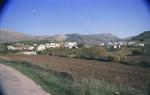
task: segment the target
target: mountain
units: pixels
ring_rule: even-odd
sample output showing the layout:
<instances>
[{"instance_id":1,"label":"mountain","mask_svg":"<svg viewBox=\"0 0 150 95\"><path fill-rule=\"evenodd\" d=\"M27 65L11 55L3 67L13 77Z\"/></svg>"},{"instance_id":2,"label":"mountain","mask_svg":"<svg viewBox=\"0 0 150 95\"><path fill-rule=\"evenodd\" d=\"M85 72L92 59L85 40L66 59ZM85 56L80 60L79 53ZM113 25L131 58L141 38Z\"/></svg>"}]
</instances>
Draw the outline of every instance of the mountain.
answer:
<instances>
[{"instance_id":1,"label":"mountain","mask_svg":"<svg viewBox=\"0 0 150 95\"><path fill-rule=\"evenodd\" d=\"M138 35L133 37L132 40L145 40L150 39L150 29L149 31L145 31L142 33Z\"/></svg>"},{"instance_id":2,"label":"mountain","mask_svg":"<svg viewBox=\"0 0 150 95\"><path fill-rule=\"evenodd\" d=\"M43 40L45 40L55 42L61 42L66 40L66 35L64 34L57 34L57 35L45 37Z\"/></svg>"},{"instance_id":3,"label":"mountain","mask_svg":"<svg viewBox=\"0 0 150 95\"><path fill-rule=\"evenodd\" d=\"M51 42L55 42L70 41L74 41L78 43L94 44L100 44L102 42L110 42L122 40L120 39L114 35L109 33L101 34L86 35L74 34L63 34L51 36L34 36L26 34L13 31L5 30L0 30L0 42L13 42L17 41L30 40L37 41L42 40L46 40Z\"/></svg>"},{"instance_id":4,"label":"mountain","mask_svg":"<svg viewBox=\"0 0 150 95\"><path fill-rule=\"evenodd\" d=\"M73 34L66 34L66 38L67 36L66 40L69 41L75 41L79 43L94 44L100 44L102 42L108 43L109 42L120 41L121 39L114 35L109 33L105 33L103 34L99 34L87 35Z\"/></svg>"},{"instance_id":5,"label":"mountain","mask_svg":"<svg viewBox=\"0 0 150 95\"><path fill-rule=\"evenodd\" d=\"M145 43L148 43L149 45L150 39L150 29L149 31L145 31L142 33L138 35L131 38L131 40L141 41Z\"/></svg>"},{"instance_id":6,"label":"mountain","mask_svg":"<svg viewBox=\"0 0 150 95\"><path fill-rule=\"evenodd\" d=\"M25 40L33 40L34 38L35 37L27 34L26 34L18 32L7 30L0 30L0 42L11 42Z\"/></svg>"}]
</instances>

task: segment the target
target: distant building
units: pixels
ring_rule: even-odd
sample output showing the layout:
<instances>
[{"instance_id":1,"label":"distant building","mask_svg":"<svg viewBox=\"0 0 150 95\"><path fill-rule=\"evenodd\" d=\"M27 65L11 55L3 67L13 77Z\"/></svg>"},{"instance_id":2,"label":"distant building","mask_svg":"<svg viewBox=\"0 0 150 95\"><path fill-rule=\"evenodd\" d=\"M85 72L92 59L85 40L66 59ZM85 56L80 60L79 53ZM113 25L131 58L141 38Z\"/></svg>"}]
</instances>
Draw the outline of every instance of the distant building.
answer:
<instances>
[{"instance_id":1,"label":"distant building","mask_svg":"<svg viewBox=\"0 0 150 95\"><path fill-rule=\"evenodd\" d=\"M139 43L138 45L137 43L137 46L144 47L144 44L143 43Z\"/></svg>"},{"instance_id":2,"label":"distant building","mask_svg":"<svg viewBox=\"0 0 150 95\"><path fill-rule=\"evenodd\" d=\"M32 44L35 46L37 46L37 44Z\"/></svg>"},{"instance_id":3,"label":"distant building","mask_svg":"<svg viewBox=\"0 0 150 95\"><path fill-rule=\"evenodd\" d=\"M51 44L48 43L44 45L47 47L45 48L60 48L60 44L56 43L49 43Z\"/></svg>"},{"instance_id":4,"label":"distant building","mask_svg":"<svg viewBox=\"0 0 150 95\"><path fill-rule=\"evenodd\" d=\"M132 46L136 44L136 42L131 42L133 41L127 43L129 44L127 45Z\"/></svg>"},{"instance_id":5,"label":"distant building","mask_svg":"<svg viewBox=\"0 0 150 95\"><path fill-rule=\"evenodd\" d=\"M10 50L16 50L17 48L13 46L7 46L7 49Z\"/></svg>"},{"instance_id":6,"label":"distant building","mask_svg":"<svg viewBox=\"0 0 150 95\"><path fill-rule=\"evenodd\" d=\"M37 51L42 51L47 48L46 47L46 46L41 44L41 46L40 44L37 48Z\"/></svg>"},{"instance_id":7,"label":"distant building","mask_svg":"<svg viewBox=\"0 0 150 95\"><path fill-rule=\"evenodd\" d=\"M103 42L99 45L101 46L105 46L104 42Z\"/></svg>"},{"instance_id":8,"label":"distant building","mask_svg":"<svg viewBox=\"0 0 150 95\"><path fill-rule=\"evenodd\" d=\"M30 46L29 45L28 50L34 50L34 46Z\"/></svg>"},{"instance_id":9,"label":"distant building","mask_svg":"<svg viewBox=\"0 0 150 95\"><path fill-rule=\"evenodd\" d=\"M66 48L72 49L73 48L78 48L77 45L77 43L75 42L66 42L64 46Z\"/></svg>"},{"instance_id":10,"label":"distant building","mask_svg":"<svg viewBox=\"0 0 150 95\"><path fill-rule=\"evenodd\" d=\"M112 45L111 41L110 43L109 41L108 45Z\"/></svg>"},{"instance_id":11,"label":"distant building","mask_svg":"<svg viewBox=\"0 0 150 95\"><path fill-rule=\"evenodd\" d=\"M32 51L31 52L27 51L28 52L23 52L19 53L19 54L32 55L37 55L37 53Z\"/></svg>"},{"instance_id":12,"label":"distant building","mask_svg":"<svg viewBox=\"0 0 150 95\"><path fill-rule=\"evenodd\" d=\"M23 50L22 46L16 46L16 49L19 50Z\"/></svg>"},{"instance_id":13,"label":"distant building","mask_svg":"<svg viewBox=\"0 0 150 95\"><path fill-rule=\"evenodd\" d=\"M113 48L116 49L117 47L117 45L114 45Z\"/></svg>"}]
</instances>

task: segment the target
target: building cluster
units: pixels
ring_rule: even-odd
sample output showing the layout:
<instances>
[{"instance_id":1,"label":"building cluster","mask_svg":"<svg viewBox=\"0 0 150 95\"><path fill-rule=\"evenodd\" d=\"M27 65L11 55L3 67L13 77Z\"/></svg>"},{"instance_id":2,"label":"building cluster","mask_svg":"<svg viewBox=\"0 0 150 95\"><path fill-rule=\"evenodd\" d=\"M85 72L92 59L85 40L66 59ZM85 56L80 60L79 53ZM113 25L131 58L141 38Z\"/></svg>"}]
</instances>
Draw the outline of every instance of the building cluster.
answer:
<instances>
[{"instance_id":1,"label":"building cluster","mask_svg":"<svg viewBox=\"0 0 150 95\"><path fill-rule=\"evenodd\" d=\"M28 45L17 43L12 45L8 45L7 48L9 50L16 50L23 51L25 52L21 52L21 54L32 55L36 55L36 53L34 52L42 51L49 48L60 48L61 47L70 49L74 48L78 48L77 45L77 43L75 42L68 42L64 43L51 43L41 44L37 45L39 44Z\"/></svg>"},{"instance_id":2,"label":"building cluster","mask_svg":"<svg viewBox=\"0 0 150 95\"><path fill-rule=\"evenodd\" d=\"M27 50L31 51L35 49L35 46L33 45L27 45L16 43L18 44L8 45L7 48L9 50Z\"/></svg>"},{"instance_id":3,"label":"building cluster","mask_svg":"<svg viewBox=\"0 0 150 95\"><path fill-rule=\"evenodd\" d=\"M100 46L110 48L110 47L115 48L113 49L120 48L125 46L134 47L144 47L144 44L142 43L131 41L127 42L112 42L106 43L102 42L100 45Z\"/></svg>"},{"instance_id":4,"label":"building cluster","mask_svg":"<svg viewBox=\"0 0 150 95\"><path fill-rule=\"evenodd\" d=\"M52 48L66 48L70 49L74 48L78 48L78 46L76 42L67 42L63 43L51 43L39 44L27 45L19 43L16 43L12 45L8 45L7 48L9 50L14 50L23 51L18 54L34 55L38 55L37 54L36 52L40 51L44 51L45 49ZM99 46L107 48L112 48L117 49L121 48L125 46L132 47L144 47L144 44L142 43L131 41L127 42L123 41L125 42L121 41L123 42L119 41L121 42L111 42L107 43L101 42L103 43L99 44ZM85 44L84 43L84 47L87 48L90 46Z\"/></svg>"}]
</instances>

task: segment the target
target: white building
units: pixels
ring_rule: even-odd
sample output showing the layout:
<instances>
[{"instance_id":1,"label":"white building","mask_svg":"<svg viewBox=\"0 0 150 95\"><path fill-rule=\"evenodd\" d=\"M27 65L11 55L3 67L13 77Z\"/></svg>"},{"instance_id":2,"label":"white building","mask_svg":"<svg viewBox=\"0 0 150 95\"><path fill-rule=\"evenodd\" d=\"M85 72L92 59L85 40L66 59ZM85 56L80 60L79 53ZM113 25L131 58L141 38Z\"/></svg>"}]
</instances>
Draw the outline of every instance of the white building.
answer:
<instances>
[{"instance_id":1,"label":"white building","mask_svg":"<svg viewBox=\"0 0 150 95\"><path fill-rule=\"evenodd\" d=\"M144 44L143 43L139 43L138 45L137 43L137 46L144 47Z\"/></svg>"},{"instance_id":2,"label":"white building","mask_svg":"<svg viewBox=\"0 0 150 95\"><path fill-rule=\"evenodd\" d=\"M17 48L13 46L7 46L7 49L10 50L16 50Z\"/></svg>"},{"instance_id":3,"label":"white building","mask_svg":"<svg viewBox=\"0 0 150 95\"><path fill-rule=\"evenodd\" d=\"M26 51L28 52L23 52L19 53L19 54L32 55L37 55L37 53L32 51L30 52Z\"/></svg>"},{"instance_id":4,"label":"white building","mask_svg":"<svg viewBox=\"0 0 150 95\"><path fill-rule=\"evenodd\" d=\"M56 43L55 46L58 48L60 48L60 44Z\"/></svg>"},{"instance_id":5,"label":"white building","mask_svg":"<svg viewBox=\"0 0 150 95\"><path fill-rule=\"evenodd\" d=\"M37 44L34 44L34 46L37 46Z\"/></svg>"},{"instance_id":6,"label":"white building","mask_svg":"<svg viewBox=\"0 0 150 95\"><path fill-rule=\"evenodd\" d=\"M137 43L135 42L128 42L128 45L135 45Z\"/></svg>"},{"instance_id":7,"label":"white building","mask_svg":"<svg viewBox=\"0 0 150 95\"><path fill-rule=\"evenodd\" d=\"M112 45L111 41L110 43L109 41L108 45Z\"/></svg>"},{"instance_id":8,"label":"white building","mask_svg":"<svg viewBox=\"0 0 150 95\"><path fill-rule=\"evenodd\" d=\"M57 48L58 47L59 49L60 45L61 44L55 43L49 43L51 44L48 43L44 45L47 47L45 48Z\"/></svg>"},{"instance_id":9,"label":"white building","mask_svg":"<svg viewBox=\"0 0 150 95\"><path fill-rule=\"evenodd\" d=\"M77 43L75 42L66 42L64 46L65 47L70 49L74 48L78 48L77 45Z\"/></svg>"},{"instance_id":10,"label":"white building","mask_svg":"<svg viewBox=\"0 0 150 95\"><path fill-rule=\"evenodd\" d=\"M30 46L29 45L28 50L33 50L34 48L34 46Z\"/></svg>"},{"instance_id":11,"label":"white building","mask_svg":"<svg viewBox=\"0 0 150 95\"><path fill-rule=\"evenodd\" d=\"M124 42L118 42L119 45L123 46L124 44Z\"/></svg>"},{"instance_id":12,"label":"white building","mask_svg":"<svg viewBox=\"0 0 150 95\"><path fill-rule=\"evenodd\" d=\"M117 47L117 45L114 45L113 48L116 49Z\"/></svg>"},{"instance_id":13,"label":"white building","mask_svg":"<svg viewBox=\"0 0 150 95\"><path fill-rule=\"evenodd\" d=\"M50 48L55 48L56 46L56 44L54 43L50 43L50 47L49 45Z\"/></svg>"},{"instance_id":14,"label":"white building","mask_svg":"<svg viewBox=\"0 0 150 95\"><path fill-rule=\"evenodd\" d=\"M99 45L101 46L105 46L104 42L103 42Z\"/></svg>"},{"instance_id":15,"label":"white building","mask_svg":"<svg viewBox=\"0 0 150 95\"><path fill-rule=\"evenodd\" d=\"M37 51L42 51L47 48L46 47L46 46L41 44L41 46L40 44L37 48Z\"/></svg>"}]
</instances>

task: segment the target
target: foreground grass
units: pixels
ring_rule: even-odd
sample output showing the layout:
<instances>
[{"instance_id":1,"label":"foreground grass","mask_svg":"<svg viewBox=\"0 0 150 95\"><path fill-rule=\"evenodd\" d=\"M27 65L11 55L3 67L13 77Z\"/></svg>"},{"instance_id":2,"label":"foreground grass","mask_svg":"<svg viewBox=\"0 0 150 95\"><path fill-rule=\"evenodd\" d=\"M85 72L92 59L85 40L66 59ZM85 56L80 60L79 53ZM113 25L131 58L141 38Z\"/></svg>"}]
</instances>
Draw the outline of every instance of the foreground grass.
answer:
<instances>
[{"instance_id":1,"label":"foreground grass","mask_svg":"<svg viewBox=\"0 0 150 95\"><path fill-rule=\"evenodd\" d=\"M107 83L106 82L93 79L86 79L74 80L74 78L69 73L65 72L58 72L40 67L27 62L11 61L12 62L5 61L1 61L0 63L2 63L10 66L13 67L21 72L30 78L38 84L45 90L53 95L143 95L145 94L141 92L132 88L123 86L124 85L114 85Z\"/></svg>"}]
</instances>

